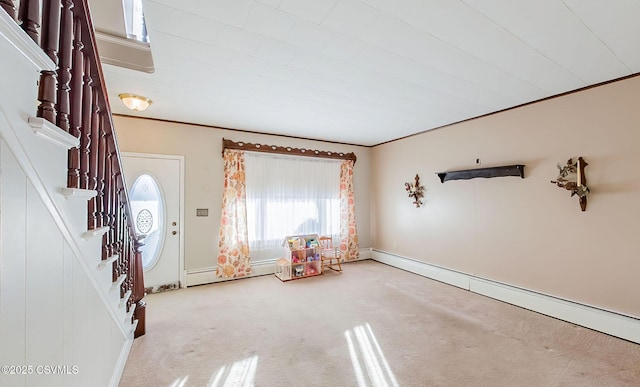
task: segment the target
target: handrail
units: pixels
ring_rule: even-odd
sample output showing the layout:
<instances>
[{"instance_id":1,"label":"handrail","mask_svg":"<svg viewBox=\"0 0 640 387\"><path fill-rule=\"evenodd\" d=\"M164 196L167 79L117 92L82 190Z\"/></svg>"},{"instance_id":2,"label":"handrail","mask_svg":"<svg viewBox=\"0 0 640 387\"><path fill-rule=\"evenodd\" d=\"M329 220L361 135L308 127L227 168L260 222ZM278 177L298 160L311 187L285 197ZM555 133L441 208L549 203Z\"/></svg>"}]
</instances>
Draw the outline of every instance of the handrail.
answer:
<instances>
[{"instance_id":1,"label":"handrail","mask_svg":"<svg viewBox=\"0 0 640 387\"><path fill-rule=\"evenodd\" d=\"M112 278L114 282L124 274L128 275L120 287L121 299L129 290L134 295L127 300L127 311L137 306L132 319L139 319L136 336L144 332L144 289L142 281L140 248L132 215L103 72L98 53L94 29L87 0L20 0L17 11L13 0L0 0L0 5L43 50L58 67L57 72L43 71L39 82L37 116L44 118L80 140L80 146L69 150L67 187L94 190L98 194L89 200L87 217L89 230L109 227L103 238L103 261L117 254L119 258L114 262Z\"/></svg>"}]
</instances>

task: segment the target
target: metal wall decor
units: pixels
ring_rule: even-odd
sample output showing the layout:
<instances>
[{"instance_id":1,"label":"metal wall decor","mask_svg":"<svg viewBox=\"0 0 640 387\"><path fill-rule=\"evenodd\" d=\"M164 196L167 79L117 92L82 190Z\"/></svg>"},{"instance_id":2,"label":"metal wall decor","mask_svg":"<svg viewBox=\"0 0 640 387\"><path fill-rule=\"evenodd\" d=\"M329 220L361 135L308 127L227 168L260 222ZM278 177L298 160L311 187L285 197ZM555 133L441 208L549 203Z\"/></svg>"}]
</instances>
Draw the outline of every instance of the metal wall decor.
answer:
<instances>
[{"instance_id":1,"label":"metal wall decor","mask_svg":"<svg viewBox=\"0 0 640 387\"><path fill-rule=\"evenodd\" d=\"M414 203L417 209L424 203L420 200L424 195L424 187L420 185L419 178L418 174L416 174L414 183L408 183L410 182L405 183L405 188L408 194L408 196L414 198Z\"/></svg>"},{"instance_id":2,"label":"metal wall decor","mask_svg":"<svg viewBox=\"0 0 640 387\"><path fill-rule=\"evenodd\" d=\"M582 211L586 211L587 197L590 191L587 185L584 169L588 164L586 162L582 157L574 157L569 159L565 165L561 165L559 162L557 166L559 171L558 176L555 181L550 182L571 192L571 197L578 195L580 206Z\"/></svg>"}]
</instances>

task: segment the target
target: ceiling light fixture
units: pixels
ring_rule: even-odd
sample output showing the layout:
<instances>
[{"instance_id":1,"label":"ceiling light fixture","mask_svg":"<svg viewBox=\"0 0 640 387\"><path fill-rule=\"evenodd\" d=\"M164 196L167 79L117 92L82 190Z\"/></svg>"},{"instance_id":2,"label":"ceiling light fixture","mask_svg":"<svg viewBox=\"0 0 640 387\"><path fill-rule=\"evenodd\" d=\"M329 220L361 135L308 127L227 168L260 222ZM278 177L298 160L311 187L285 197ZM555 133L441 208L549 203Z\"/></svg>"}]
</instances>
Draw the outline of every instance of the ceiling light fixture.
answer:
<instances>
[{"instance_id":1,"label":"ceiling light fixture","mask_svg":"<svg viewBox=\"0 0 640 387\"><path fill-rule=\"evenodd\" d=\"M119 95L119 97L125 105L128 108L135 111L143 111L149 107L153 103L149 98L133 94L128 93L124 93Z\"/></svg>"}]
</instances>

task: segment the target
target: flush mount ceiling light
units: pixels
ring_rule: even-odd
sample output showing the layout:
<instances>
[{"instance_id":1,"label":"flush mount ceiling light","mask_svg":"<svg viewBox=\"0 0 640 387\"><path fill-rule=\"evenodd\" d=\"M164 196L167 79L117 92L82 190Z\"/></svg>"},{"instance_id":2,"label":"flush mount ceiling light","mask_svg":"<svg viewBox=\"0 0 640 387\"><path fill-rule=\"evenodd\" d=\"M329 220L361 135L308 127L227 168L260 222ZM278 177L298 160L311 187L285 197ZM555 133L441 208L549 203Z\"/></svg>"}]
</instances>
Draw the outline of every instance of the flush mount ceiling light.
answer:
<instances>
[{"instance_id":1,"label":"flush mount ceiling light","mask_svg":"<svg viewBox=\"0 0 640 387\"><path fill-rule=\"evenodd\" d=\"M119 97L125 105L128 108L135 111L143 111L149 107L152 102L149 98L133 94L127 93L119 94Z\"/></svg>"}]
</instances>

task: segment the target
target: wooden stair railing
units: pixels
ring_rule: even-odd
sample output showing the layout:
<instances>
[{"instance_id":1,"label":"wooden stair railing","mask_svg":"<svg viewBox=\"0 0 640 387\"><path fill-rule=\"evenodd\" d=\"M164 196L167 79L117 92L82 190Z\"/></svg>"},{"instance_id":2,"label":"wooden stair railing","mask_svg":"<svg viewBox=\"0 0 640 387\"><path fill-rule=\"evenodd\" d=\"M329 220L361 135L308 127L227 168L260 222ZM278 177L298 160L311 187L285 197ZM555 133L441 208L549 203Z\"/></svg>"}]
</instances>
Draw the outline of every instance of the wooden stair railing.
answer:
<instances>
[{"instance_id":1,"label":"wooden stair railing","mask_svg":"<svg viewBox=\"0 0 640 387\"><path fill-rule=\"evenodd\" d=\"M120 287L120 297L124 298L130 291L131 296L127 300L127 312L135 308L132 318L138 320L135 338L145 333L145 311L143 278L140 248L142 244L137 238L131 211L103 73L98 54L94 30L87 0L0 0L0 5L42 49L58 67L56 72L42 71L39 84L37 116L44 118L80 140L79 147L71 149L68 156L67 187L97 191L97 195L89 200L87 218L89 231L108 227L108 231L103 235L103 261L117 254L118 258L113 265L113 282L127 274Z\"/></svg>"}]
</instances>

